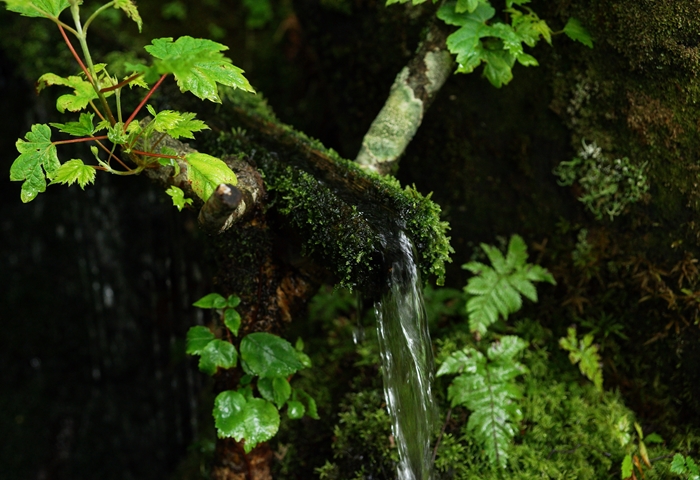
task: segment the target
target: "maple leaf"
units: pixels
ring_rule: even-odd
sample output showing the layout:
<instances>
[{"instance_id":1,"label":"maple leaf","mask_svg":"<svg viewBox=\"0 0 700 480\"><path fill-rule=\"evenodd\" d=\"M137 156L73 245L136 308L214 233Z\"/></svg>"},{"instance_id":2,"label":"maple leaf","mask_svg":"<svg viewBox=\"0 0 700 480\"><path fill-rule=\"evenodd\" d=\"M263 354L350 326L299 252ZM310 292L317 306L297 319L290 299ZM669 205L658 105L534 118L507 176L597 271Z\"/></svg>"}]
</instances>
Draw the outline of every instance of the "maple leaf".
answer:
<instances>
[{"instance_id":1,"label":"maple leaf","mask_svg":"<svg viewBox=\"0 0 700 480\"><path fill-rule=\"evenodd\" d=\"M185 198L184 193L179 187L171 186L165 191L172 199L174 206L178 208L178 211L182 211L185 205L192 204L193 200L190 198Z\"/></svg>"},{"instance_id":2,"label":"maple leaf","mask_svg":"<svg viewBox=\"0 0 700 480\"><path fill-rule=\"evenodd\" d=\"M56 19L62 11L70 6L69 1L67 0L3 0L6 4L8 10L15 12L28 17L42 17L52 19Z\"/></svg>"},{"instance_id":3,"label":"maple leaf","mask_svg":"<svg viewBox=\"0 0 700 480\"><path fill-rule=\"evenodd\" d=\"M170 110L164 110L157 113L152 106L148 105L147 109L154 117L148 128L152 128L159 132L168 134L175 139L182 137L190 139L194 138L193 133L210 128L203 121L194 119L195 114L188 112L178 112Z\"/></svg>"},{"instance_id":4,"label":"maple leaf","mask_svg":"<svg viewBox=\"0 0 700 480\"><path fill-rule=\"evenodd\" d=\"M10 170L10 181L24 181L20 197L25 204L36 198L37 194L45 191L46 183L44 171L49 175L56 171L60 166L55 145L51 141L51 131L49 126L44 124L35 124L25 136L26 140L18 139L15 146L20 154L13 163Z\"/></svg>"},{"instance_id":5,"label":"maple leaf","mask_svg":"<svg viewBox=\"0 0 700 480\"><path fill-rule=\"evenodd\" d=\"M206 39L197 39L187 36L183 36L174 41L171 37L155 39L145 49L157 60L154 65L159 74L173 74L182 92L190 91L200 99L206 99L216 103L221 103L216 83L242 89L249 92L255 91L243 75L243 70L231 64L231 60L224 56L221 52L229 49L225 45Z\"/></svg>"},{"instance_id":6,"label":"maple leaf","mask_svg":"<svg viewBox=\"0 0 700 480\"><path fill-rule=\"evenodd\" d=\"M56 106L58 111L63 114L65 110L74 111L79 111L85 108L91 100L98 98L97 94L94 89L91 83L78 76L61 77L52 73L46 73L39 78L37 88L39 92L48 86L57 85L67 86L74 89L74 93L60 96L57 100Z\"/></svg>"},{"instance_id":7,"label":"maple leaf","mask_svg":"<svg viewBox=\"0 0 700 480\"><path fill-rule=\"evenodd\" d=\"M71 185L77 181L82 189L88 184L94 182L96 171L92 166L86 165L80 160L76 159L72 159L61 165L57 170L50 174L51 182L50 184L54 184L58 183Z\"/></svg>"},{"instance_id":8,"label":"maple leaf","mask_svg":"<svg viewBox=\"0 0 700 480\"><path fill-rule=\"evenodd\" d=\"M79 122L69 122L64 124L56 123L50 123L50 125L56 128L61 132L80 137L91 136L96 131L93 123L94 113L82 113L79 118Z\"/></svg>"},{"instance_id":9,"label":"maple leaf","mask_svg":"<svg viewBox=\"0 0 700 480\"><path fill-rule=\"evenodd\" d=\"M232 170L221 160L212 156L200 153L191 153L185 156L185 159L188 164L187 175L193 190L202 200L206 202L217 187L221 184L229 184L236 185L237 179Z\"/></svg>"}]
</instances>

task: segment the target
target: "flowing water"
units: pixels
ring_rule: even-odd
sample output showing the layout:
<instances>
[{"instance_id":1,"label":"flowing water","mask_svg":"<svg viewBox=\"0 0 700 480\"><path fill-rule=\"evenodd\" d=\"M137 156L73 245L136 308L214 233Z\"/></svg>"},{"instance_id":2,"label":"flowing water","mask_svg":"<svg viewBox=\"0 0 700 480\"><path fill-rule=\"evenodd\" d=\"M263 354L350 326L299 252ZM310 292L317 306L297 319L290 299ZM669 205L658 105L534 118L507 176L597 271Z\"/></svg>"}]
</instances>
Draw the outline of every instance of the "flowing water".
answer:
<instances>
[{"instance_id":1,"label":"flowing water","mask_svg":"<svg viewBox=\"0 0 700 480\"><path fill-rule=\"evenodd\" d=\"M422 287L415 259L415 251L411 242L402 231L384 245L390 257L389 289L375 305L386 401L392 420L393 434L399 450L400 460L397 473L399 480L429 480L431 476L431 462L430 441L436 417L436 410L432 393L433 365L432 349L428 331L422 293Z\"/></svg>"}]
</instances>

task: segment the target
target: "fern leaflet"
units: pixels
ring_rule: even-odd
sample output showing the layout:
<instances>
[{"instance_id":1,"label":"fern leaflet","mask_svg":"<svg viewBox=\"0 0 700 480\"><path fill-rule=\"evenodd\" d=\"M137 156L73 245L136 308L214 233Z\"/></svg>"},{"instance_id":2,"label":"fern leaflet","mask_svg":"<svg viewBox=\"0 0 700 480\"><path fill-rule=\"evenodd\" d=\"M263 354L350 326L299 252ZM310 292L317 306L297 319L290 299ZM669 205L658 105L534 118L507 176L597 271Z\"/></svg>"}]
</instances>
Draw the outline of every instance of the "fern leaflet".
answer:
<instances>
[{"instance_id":1,"label":"fern leaflet","mask_svg":"<svg viewBox=\"0 0 700 480\"><path fill-rule=\"evenodd\" d=\"M516 431L515 426L522 418L522 412L517 401L523 396L520 387L514 382L515 378L527 372L527 368L514 358L529 344L517 336L505 336L489 346L486 355L472 347L467 347L450 355L443 363L436 375L459 374L448 388L448 397L452 406L463 405L472 412L467 423L467 429L484 449L491 462L505 469L508 458L508 450Z\"/></svg>"},{"instance_id":2,"label":"fern leaflet","mask_svg":"<svg viewBox=\"0 0 700 480\"><path fill-rule=\"evenodd\" d=\"M471 332L477 332L482 335L486 332L488 327L498 320L499 315L505 319L522 307L522 295L535 302L537 301L537 292L533 282L538 281L545 281L555 285L556 283L552 275L541 266L527 263L527 248L523 239L517 235L512 235L505 258L496 247L480 244L493 267L477 262L469 262L461 267L477 275L469 280L464 290L468 294L473 295L468 301L466 306L469 317L469 324Z\"/></svg>"},{"instance_id":3,"label":"fern leaflet","mask_svg":"<svg viewBox=\"0 0 700 480\"><path fill-rule=\"evenodd\" d=\"M577 338L575 327L569 327L567 331L567 337L560 338L559 343L561 348L569 352L569 358L572 364L578 364L582 374L593 382L598 391L603 391L603 380L601 366L601 358L598 352L598 346L593 344L593 335L589 333L584 336L580 341Z\"/></svg>"}]
</instances>

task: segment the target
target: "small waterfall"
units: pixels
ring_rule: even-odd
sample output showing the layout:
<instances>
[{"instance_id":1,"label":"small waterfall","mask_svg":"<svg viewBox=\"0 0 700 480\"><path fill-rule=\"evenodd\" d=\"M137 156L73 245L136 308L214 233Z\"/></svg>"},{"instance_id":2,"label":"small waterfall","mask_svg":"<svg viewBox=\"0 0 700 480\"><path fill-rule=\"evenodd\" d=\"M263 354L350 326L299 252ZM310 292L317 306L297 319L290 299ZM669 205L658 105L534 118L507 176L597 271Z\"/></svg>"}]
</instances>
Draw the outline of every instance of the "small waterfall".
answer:
<instances>
[{"instance_id":1,"label":"small waterfall","mask_svg":"<svg viewBox=\"0 0 700 480\"><path fill-rule=\"evenodd\" d=\"M410 240L402 231L395 238L386 241L384 246L390 257L389 289L375 304L385 395L393 426L393 432L400 456L398 480L429 480L431 476L430 442L436 417L436 410L432 393L433 359L422 294L422 287L415 259L415 251Z\"/></svg>"}]
</instances>

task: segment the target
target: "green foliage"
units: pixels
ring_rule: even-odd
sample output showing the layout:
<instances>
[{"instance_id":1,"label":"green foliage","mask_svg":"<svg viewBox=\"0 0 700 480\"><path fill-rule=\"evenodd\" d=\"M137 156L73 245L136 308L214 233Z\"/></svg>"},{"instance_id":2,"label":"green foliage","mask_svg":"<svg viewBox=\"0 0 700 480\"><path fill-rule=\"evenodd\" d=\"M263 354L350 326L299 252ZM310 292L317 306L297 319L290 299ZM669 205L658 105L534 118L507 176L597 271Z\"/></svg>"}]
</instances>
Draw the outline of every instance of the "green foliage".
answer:
<instances>
[{"instance_id":1,"label":"green foliage","mask_svg":"<svg viewBox=\"0 0 700 480\"><path fill-rule=\"evenodd\" d=\"M94 182L96 171L94 168L85 165L82 160L74 159L68 161L63 164L54 172L48 177L52 180L50 184L58 183L71 185L76 182L79 184L82 189L88 184Z\"/></svg>"},{"instance_id":2,"label":"green foliage","mask_svg":"<svg viewBox=\"0 0 700 480\"><path fill-rule=\"evenodd\" d=\"M218 91L217 84L238 88L251 92L255 92L243 75L241 69L231 64L231 60L220 53L229 49L225 45L206 39L196 39L189 36L183 36L174 41L171 37L152 40L151 44L143 48L156 59L151 69L140 69L149 77L154 71L161 75L168 74L173 74L181 91L185 92L189 91L202 100L209 100L216 103L221 103Z\"/></svg>"},{"instance_id":3,"label":"green foliage","mask_svg":"<svg viewBox=\"0 0 700 480\"><path fill-rule=\"evenodd\" d=\"M593 334L585 334L582 340L577 340L576 327L569 327L567 330L567 337L560 338L559 343L561 348L569 352L569 358L572 364L578 364L581 373L594 383L597 390L602 392L603 389L602 364L601 358L598 352L598 346L593 343Z\"/></svg>"},{"instance_id":4,"label":"green foliage","mask_svg":"<svg viewBox=\"0 0 700 480\"><path fill-rule=\"evenodd\" d=\"M59 112L82 112L78 121L50 124L62 133L79 138L51 141L51 128L47 125L34 125L25 138L16 142L19 155L10 169L10 180L23 181L21 197L23 202L29 202L46 189L46 177L54 184L78 184L82 188L93 182L97 170L119 175L134 175L159 164L175 166L175 175L181 173L177 160L188 164L186 181L191 184L195 194L205 201L220 183L236 183L235 175L221 160L202 153L179 156L175 153L155 150L165 135L175 138L194 138L194 133L209 128L192 113L168 110L157 112L150 106L146 106L153 117L142 125L133 119L167 76L173 75L182 92L190 92L201 99L221 103L217 86L222 85L253 92L241 69L233 65L222 53L227 47L214 41L189 37L155 39L144 49L154 57L152 66L122 61L115 62L114 71L127 71L123 79L109 73L107 63L94 63L87 41L87 32L96 18L112 7L134 21L141 31L142 21L134 0L112 0L97 8L84 23L80 16L81 1L57 0L3 0L9 10L25 16L47 18L57 25L81 71L78 75L63 77L50 72L41 75L37 84L38 91L50 86L68 87L73 91L58 97L56 107ZM58 144L90 142L97 165L88 165L81 160L71 160L62 165L55 150ZM121 92L126 86L151 88L126 121L122 115ZM179 210L193 200L185 198L181 189L172 186L167 192ZM58 19L59 14L69 7L75 29ZM114 152L119 146L133 165L128 165ZM67 36L72 34L80 44L81 58ZM93 123L95 113L102 119L96 127ZM106 135L95 135L105 129Z\"/></svg>"},{"instance_id":5,"label":"green foliage","mask_svg":"<svg viewBox=\"0 0 700 480\"><path fill-rule=\"evenodd\" d=\"M700 470L694 460L689 456L683 456L682 454L676 453L673 458L671 465L670 471L683 476L689 480L696 480L700 479Z\"/></svg>"},{"instance_id":6,"label":"green foliage","mask_svg":"<svg viewBox=\"0 0 700 480\"><path fill-rule=\"evenodd\" d=\"M554 34L546 22L538 17L531 9L522 6L531 0L506 0L502 16L496 16L496 10L489 0L448 0L442 4L437 13L438 17L447 24L460 27L447 38L447 46L450 52L455 55L458 66L456 73L470 73L484 63L483 75L497 88L507 84L513 79L512 69L516 62L524 66L537 66L538 62L532 55L525 53L524 46L533 47L542 39L551 45L551 38ZM571 38L592 48L592 40L590 35L577 19L570 18L562 32ZM387 0L386 5L411 1L414 5L423 3L428 0Z\"/></svg>"},{"instance_id":7,"label":"green foliage","mask_svg":"<svg viewBox=\"0 0 700 480\"><path fill-rule=\"evenodd\" d=\"M340 407L339 419L333 431L333 462L327 461L325 465L315 470L321 479L334 480L346 479L361 480L369 477L386 479L395 478L395 466L399 459L398 450L391 435L391 419L385 408L381 390L365 390L355 393L348 394Z\"/></svg>"},{"instance_id":8,"label":"green foliage","mask_svg":"<svg viewBox=\"0 0 700 480\"><path fill-rule=\"evenodd\" d=\"M493 268L479 262L469 262L462 267L477 275L471 278L464 289L466 293L473 295L467 302L466 308L469 316L469 326L471 330L483 335L489 326L496 322L500 314L505 321L508 316L522 307L522 295L533 301L537 302L537 292L532 282L539 281L545 281L552 284L556 283L550 273L540 266L527 263L527 255L525 242L520 236L514 235L509 242L507 253L505 257L497 248L484 244L480 245L493 265Z\"/></svg>"},{"instance_id":9,"label":"green foliage","mask_svg":"<svg viewBox=\"0 0 700 480\"><path fill-rule=\"evenodd\" d=\"M221 160L209 155L197 152L188 154L184 157L188 165L188 178L191 182L191 186L194 192L202 199L206 201L220 184L228 184L237 185L237 179L232 170Z\"/></svg>"},{"instance_id":10,"label":"green foliage","mask_svg":"<svg viewBox=\"0 0 700 480\"><path fill-rule=\"evenodd\" d=\"M527 346L527 342L516 336L505 336L490 345L485 355L473 347L467 347L450 355L442 364L436 375L458 374L448 388L448 399L453 407L461 404L471 411L466 428L483 448L492 463L502 468L507 466L509 448L516 432L516 426L523 416L518 401L522 396L521 389L513 380L528 371L516 358Z\"/></svg>"},{"instance_id":11,"label":"green foliage","mask_svg":"<svg viewBox=\"0 0 700 480\"><path fill-rule=\"evenodd\" d=\"M589 47L589 48L593 48L593 42L590 33L581 25L580 21L574 18L570 18L567 22L563 30L564 33L572 39L581 43Z\"/></svg>"},{"instance_id":12,"label":"green foliage","mask_svg":"<svg viewBox=\"0 0 700 480\"><path fill-rule=\"evenodd\" d=\"M58 159L56 146L51 141L51 132L50 127L44 124L36 124L31 127L31 132L27 133L24 140L20 139L15 143L20 155L13 163L10 170L10 181L23 181L21 195L22 201L26 203L36 198L37 194L45 191L46 187L45 175L51 175L61 167Z\"/></svg>"},{"instance_id":13,"label":"green foliage","mask_svg":"<svg viewBox=\"0 0 700 480\"><path fill-rule=\"evenodd\" d=\"M170 186L165 193L171 196L173 204L180 212L187 205L191 205L193 202L193 200L189 198L185 198L184 193L179 187L174 186Z\"/></svg>"},{"instance_id":14,"label":"green foliage","mask_svg":"<svg viewBox=\"0 0 700 480\"><path fill-rule=\"evenodd\" d=\"M280 337L264 332L251 333L242 338L238 352L231 341L217 338L210 328L203 326L194 326L187 332L186 353L199 356L199 370L212 376L220 369L230 369L236 367L240 351L241 366L246 374L241 378L239 390L228 390L220 393L215 399L213 413L219 437L232 437L237 441L243 441L244 451L249 452L259 443L269 440L277 433L280 423L279 411L286 405L289 418L298 419L306 415L315 419L319 419L315 400L303 390L293 389L288 378L300 370L312 366L309 357L302 352L303 342L299 340L296 348ZM227 297L212 292L197 301L192 305L216 311L229 333L236 337L242 320L235 308L240 304L240 298L234 295ZM257 377L256 387L261 397L254 397L253 380Z\"/></svg>"},{"instance_id":15,"label":"green foliage","mask_svg":"<svg viewBox=\"0 0 700 480\"><path fill-rule=\"evenodd\" d=\"M622 213L627 206L641 200L649 188L648 181L645 174L646 163L636 167L627 157L612 160L603 154L601 148L594 142L588 144L584 141L577 157L570 161L561 162L552 172L559 177L559 185L568 186L578 183L584 192L578 199L591 211L599 221L606 215L611 220Z\"/></svg>"}]
</instances>

